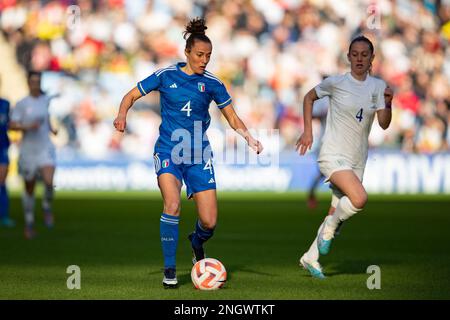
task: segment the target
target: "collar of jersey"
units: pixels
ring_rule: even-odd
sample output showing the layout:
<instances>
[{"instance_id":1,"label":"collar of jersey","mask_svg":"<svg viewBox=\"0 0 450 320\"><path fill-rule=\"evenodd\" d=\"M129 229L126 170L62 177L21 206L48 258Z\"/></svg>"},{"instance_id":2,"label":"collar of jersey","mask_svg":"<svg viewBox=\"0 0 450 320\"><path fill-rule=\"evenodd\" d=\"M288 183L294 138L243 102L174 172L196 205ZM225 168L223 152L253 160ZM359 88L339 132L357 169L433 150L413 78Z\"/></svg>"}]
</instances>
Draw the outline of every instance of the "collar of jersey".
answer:
<instances>
[{"instance_id":1,"label":"collar of jersey","mask_svg":"<svg viewBox=\"0 0 450 320\"><path fill-rule=\"evenodd\" d=\"M186 62L180 62L176 65L177 67L177 71L184 77L188 79L194 79L198 77L202 77L202 75L195 74L195 73L191 75L186 74L185 72L180 69L186 65Z\"/></svg>"},{"instance_id":2,"label":"collar of jersey","mask_svg":"<svg viewBox=\"0 0 450 320\"><path fill-rule=\"evenodd\" d=\"M367 75L365 80L363 81L358 80L354 78L351 74L351 72L347 72L347 76L349 79L357 84L361 85L365 85L368 81L369 77L369 75Z\"/></svg>"}]
</instances>

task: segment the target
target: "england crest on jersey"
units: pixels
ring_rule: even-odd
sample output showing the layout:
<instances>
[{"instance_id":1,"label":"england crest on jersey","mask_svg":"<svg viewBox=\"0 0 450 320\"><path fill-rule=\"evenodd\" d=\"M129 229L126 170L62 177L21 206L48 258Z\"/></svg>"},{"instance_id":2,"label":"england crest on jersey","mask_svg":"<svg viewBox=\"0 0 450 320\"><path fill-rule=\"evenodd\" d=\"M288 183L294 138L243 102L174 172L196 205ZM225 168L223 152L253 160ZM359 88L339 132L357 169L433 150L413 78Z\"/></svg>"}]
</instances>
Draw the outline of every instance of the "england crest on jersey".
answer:
<instances>
[{"instance_id":1,"label":"england crest on jersey","mask_svg":"<svg viewBox=\"0 0 450 320\"><path fill-rule=\"evenodd\" d=\"M198 90L201 92L205 92L205 84L203 82L199 82L198 85Z\"/></svg>"},{"instance_id":2,"label":"england crest on jersey","mask_svg":"<svg viewBox=\"0 0 450 320\"><path fill-rule=\"evenodd\" d=\"M371 97L371 101L374 105L377 101L377 94L375 93L376 94L372 94Z\"/></svg>"}]
</instances>

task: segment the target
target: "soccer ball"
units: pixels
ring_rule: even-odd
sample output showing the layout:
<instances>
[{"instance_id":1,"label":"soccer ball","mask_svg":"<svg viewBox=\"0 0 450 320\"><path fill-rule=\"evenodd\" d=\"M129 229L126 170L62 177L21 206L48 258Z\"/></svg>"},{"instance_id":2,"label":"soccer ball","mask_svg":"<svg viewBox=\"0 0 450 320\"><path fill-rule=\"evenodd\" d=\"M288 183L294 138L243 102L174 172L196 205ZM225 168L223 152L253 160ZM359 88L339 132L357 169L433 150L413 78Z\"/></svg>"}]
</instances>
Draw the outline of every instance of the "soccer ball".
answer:
<instances>
[{"instance_id":1,"label":"soccer ball","mask_svg":"<svg viewBox=\"0 0 450 320\"><path fill-rule=\"evenodd\" d=\"M191 273L191 278L195 288L202 290L214 290L218 289L222 287L226 281L227 275L226 269L222 263L216 259L212 258L206 258L197 262L193 267Z\"/></svg>"}]
</instances>

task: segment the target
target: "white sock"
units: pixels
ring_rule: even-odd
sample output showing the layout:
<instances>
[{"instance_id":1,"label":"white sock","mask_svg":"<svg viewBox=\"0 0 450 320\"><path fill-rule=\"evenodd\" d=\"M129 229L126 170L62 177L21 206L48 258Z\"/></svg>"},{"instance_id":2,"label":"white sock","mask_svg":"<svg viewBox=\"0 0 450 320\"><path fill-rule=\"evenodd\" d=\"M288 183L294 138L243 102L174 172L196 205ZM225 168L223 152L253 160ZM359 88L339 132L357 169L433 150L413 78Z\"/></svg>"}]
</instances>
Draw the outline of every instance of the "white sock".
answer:
<instances>
[{"instance_id":1,"label":"white sock","mask_svg":"<svg viewBox=\"0 0 450 320\"><path fill-rule=\"evenodd\" d=\"M34 200L34 195L30 195L26 192L24 192L22 197L22 201L24 213L25 221L26 225L33 225L34 223L34 204L35 198Z\"/></svg>"},{"instance_id":2,"label":"white sock","mask_svg":"<svg viewBox=\"0 0 450 320\"><path fill-rule=\"evenodd\" d=\"M322 229L325 225L330 216L328 215L327 215L322 223L319 227L317 231L317 234L309 249L305 254L309 261L312 262L318 262L320 256L319 253L317 242L319 234Z\"/></svg>"},{"instance_id":3,"label":"white sock","mask_svg":"<svg viewBox=\"0 0 450 320\"><path fill-rule=\"evenodd\" d=\"M316 236L309 249L305 254L308 260L308 261L312 262L320 260L319 259L319 252L317 244L317 240L318 240ZM318 235L323 226L325 222L323 222L320 226L317 232L317 235Z\"/></svg>"},{"instance_id":4,"label":"white sock","mask_svg":"<svg viewBox=\"0 0 450 320\"><path fill-rule=\"evenodd\" d=\"M324 228L323 238L326 240L330 240L334 235L334 233L339 223L348 219L355 214L361 210L354 207L350 200L347 196L343 196L339 201L336 208L335 212L331 215L329 219L326 220L326 224Z\"/></svg>"},{"instance_id":5,"label":"white sock","mask_svg":"<svg viewBox=\"0 0 450 320\"><path fill-rule=\"evenodd\" d=\"M333 191L331 201L331 206L334 208L336 208L339 202L340 199Z\"/></svg>"},{"instance_id":6,"label":"white sock","mask_svg":"<svg viewBox=\"0 0 450 320\"><path fill-rule=\"evenodd\" d=\"M335 213L339 219L341 221L345 221L358 212L362 210L355 207L347 196L343 196L340 200L337 207L336 206L336 211Z\"/></svg>"},{"instance_id":7,"label":"white sock","mask_svg":"<svg viewBox=\"0 0 450 320\"><path fill-rule=\"evenodd\" d=\"M45 188L44 195L42 201L42 207L44 212L51 212L51 203L53 199L53 188L50 184L50 186L46 185Z\"/></svg>"}]
</instances>

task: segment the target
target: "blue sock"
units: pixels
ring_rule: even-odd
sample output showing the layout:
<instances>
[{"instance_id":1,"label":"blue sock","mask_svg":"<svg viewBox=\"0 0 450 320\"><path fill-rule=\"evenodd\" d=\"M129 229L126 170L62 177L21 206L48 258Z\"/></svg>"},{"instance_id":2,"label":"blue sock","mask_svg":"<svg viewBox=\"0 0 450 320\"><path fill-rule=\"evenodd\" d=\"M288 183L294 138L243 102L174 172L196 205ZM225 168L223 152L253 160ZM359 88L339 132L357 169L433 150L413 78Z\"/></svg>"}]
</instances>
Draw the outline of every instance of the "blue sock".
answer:
<instances>
[{"instance_id":1,"label":"blue sock","mask_svg":"<svg viewBox=\"0 0 450 320\"><path fill-rule=\"evenodd\" d=\"M1 184L3 185L0 185L0 219L8 218L9 216L9 200L5 184Z\"/></svg>"},{"instance_id":2,"label":"blue sock","mask_svg":"<svg viewBox=\"0 0 450 320\"><path fill-rule=\"evenodd\" d=\"M179 217L170 215L163 213L160 219L160 236L163 254L164 260L164 268L176 268L176 252L177 248L178 238L179 230L178 232Z\"/></svg>"},{"instance_id":3,"label":"blue sock","mask_svg":"<svg viewBox=\"0 0 450 320\"><path fill-rule=\"evenodd\" d=\"M215 229L206 229L202 227L201 226L199 221L197 219L196 228L196 229L193 235L192 241L192 245L195 247L201 247L203 244L205 242L213 236L214 230Z\"/></svg>"}]
</instances>

